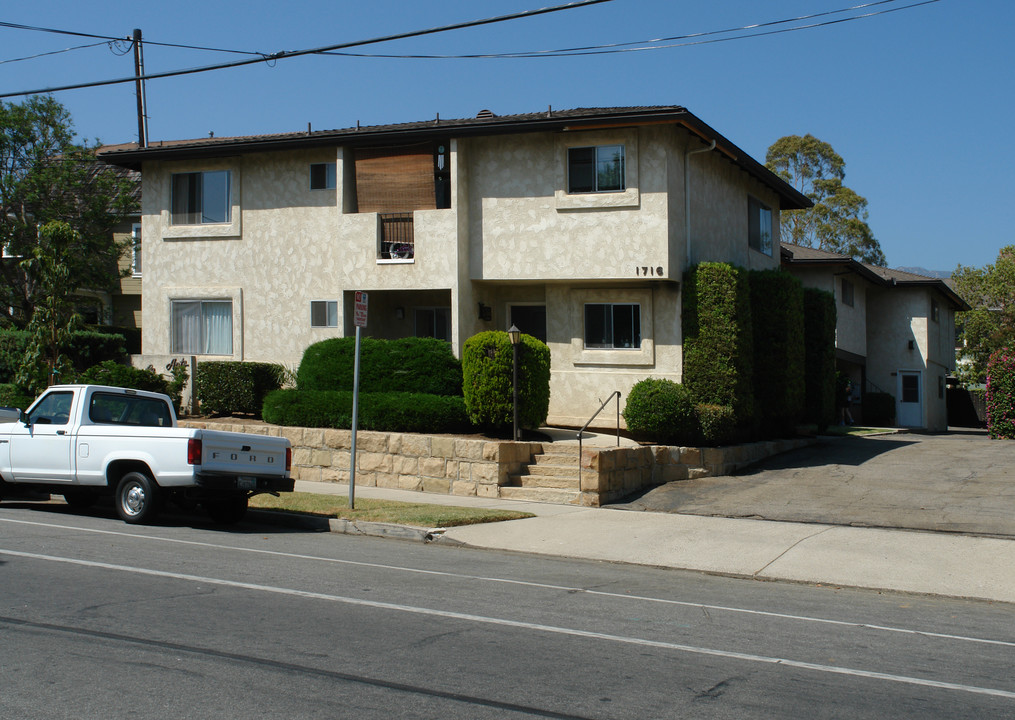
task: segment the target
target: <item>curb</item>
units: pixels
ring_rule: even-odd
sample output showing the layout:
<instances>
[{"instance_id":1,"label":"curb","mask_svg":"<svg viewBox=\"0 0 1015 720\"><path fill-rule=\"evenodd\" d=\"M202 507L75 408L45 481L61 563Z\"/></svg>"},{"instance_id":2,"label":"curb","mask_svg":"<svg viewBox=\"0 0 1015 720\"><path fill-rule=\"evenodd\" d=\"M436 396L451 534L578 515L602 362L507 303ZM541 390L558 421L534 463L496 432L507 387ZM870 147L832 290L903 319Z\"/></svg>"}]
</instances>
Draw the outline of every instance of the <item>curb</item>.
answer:
<instances>
[{"instance_id":1,"label":"curb","mask_svg":"<svg viewBox=\"0 0 1015 720\"><path fill-rule=\"evenodd\" d=\"M331 518L270 510L252 510L248 510L248 519L257 522L342 534L380 537L421 542L425 543L443 540L444 528L429 529L420 527L388 523L357 521L340 518Z\"/></svg>"}]
</instances>

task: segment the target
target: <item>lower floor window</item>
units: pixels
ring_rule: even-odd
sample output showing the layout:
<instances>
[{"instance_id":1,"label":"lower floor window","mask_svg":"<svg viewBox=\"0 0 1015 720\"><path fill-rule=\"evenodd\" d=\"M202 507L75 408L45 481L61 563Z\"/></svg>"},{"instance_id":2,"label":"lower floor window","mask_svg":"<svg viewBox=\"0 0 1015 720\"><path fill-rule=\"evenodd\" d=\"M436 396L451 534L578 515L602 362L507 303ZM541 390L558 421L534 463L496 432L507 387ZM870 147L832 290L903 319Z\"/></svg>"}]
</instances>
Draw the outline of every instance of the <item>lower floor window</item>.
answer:
<instances>
[{"instance_id":1,"label":"lower floor window","mask_svg":"<svg viewBox=\"0 0 1015 720\"><path fill-rule=\"evenodd\" d=\"M584 305L584 344L586 348L611 349L635 349L641 347L640 304L621 304L589 303Z\"/></svg>"},{"instance_id":2,"label":"lower floor window","mask_svg":"<svg viewBox=\"0 0 1015 720\"><path fill-rule=\"evenodd\" d=\"M232 302L228 300L204 301L200 300L172 301L172 353L218 355L232 355Z\"/></svg>"},{"instance_id":3,"label":"lower floor window","mask_svg":"<svg viewBox=\"0 0 1015 720\"><path fill-rule=\"evenodd\" d=\"M311 301L311 327L332 328L337 327L338 323L337 316L337 301Z\"/></svg>"},{"instance_id":4,"label":"lower floor window","mask_svg":"<svg viewBox=\"0 0 1015 720\"><path fill-rule=\"evenodd\" d=\"M438 308L415 308L415 336L420 337L430 337L451 342L451 309L446 307Z\"/></svg>"}]
</instances>

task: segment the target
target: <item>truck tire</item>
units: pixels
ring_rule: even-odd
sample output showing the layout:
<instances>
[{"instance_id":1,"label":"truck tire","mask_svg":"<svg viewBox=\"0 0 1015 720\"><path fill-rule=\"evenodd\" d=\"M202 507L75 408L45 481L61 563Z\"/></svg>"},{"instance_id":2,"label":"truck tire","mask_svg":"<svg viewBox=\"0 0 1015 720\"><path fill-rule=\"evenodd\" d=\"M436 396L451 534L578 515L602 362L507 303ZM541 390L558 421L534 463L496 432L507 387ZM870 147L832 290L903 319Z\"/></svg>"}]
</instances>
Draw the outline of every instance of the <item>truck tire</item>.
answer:
<instances>
[{"instance_id":1,"label":"truck tire","mask_svg":"<svg viewBox=\"0 0 1015 720\"><path fill-rule=\"evenodd\" d=\"M207 500L203 503L209 515L213 521L219 524L228 525L234 524L242 520L246 513L248 505L248 499L246 495L233 497L219 498Z\"/></svg>"},{"instance_id":2,"label":"truck tire","mask_svg":"<svg viewBox=\"0 0 1015 720\"><path fill-rule=\"evenodd\" d=\"M152 478L142 472L130 472L123 476L117 486L115 496L117 513L122 520L129 524L137 524L149 522L158 514L159 506L159 488Z\"/></svg>"}]
</instances>

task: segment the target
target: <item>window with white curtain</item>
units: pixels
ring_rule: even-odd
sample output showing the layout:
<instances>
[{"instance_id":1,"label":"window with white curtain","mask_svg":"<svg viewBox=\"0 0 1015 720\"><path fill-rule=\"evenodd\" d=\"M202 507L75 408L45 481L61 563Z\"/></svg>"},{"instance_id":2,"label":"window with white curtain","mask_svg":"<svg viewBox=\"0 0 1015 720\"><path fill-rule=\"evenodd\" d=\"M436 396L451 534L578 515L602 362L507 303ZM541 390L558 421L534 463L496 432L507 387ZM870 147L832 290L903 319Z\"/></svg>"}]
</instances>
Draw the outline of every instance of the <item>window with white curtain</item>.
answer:
<instances>
[{"instance_id":1,"label":"window with white curtain","mask_svg":"<svg viewBox=\"0 0 1015 720\"><path fill-rule=\"evenodd\" d=\"M179 353L201 355L229 355L233 354L232 335L232 300L178 300L172 302L172 353Z\"/></svg>"},{"instance_id":2,"label":"window with white curtain","mask_svg":"<svg viewBox=\"0 0 1015 720\"><path fill-rule=\"evenodd\" d=\"M142 227L141 223L134 223L132 226L132 257L131 268L133 277L140 277L142 273L142 257L141 253L142 247L142 237L141 235Z\"/></svg>"}]
</instances>

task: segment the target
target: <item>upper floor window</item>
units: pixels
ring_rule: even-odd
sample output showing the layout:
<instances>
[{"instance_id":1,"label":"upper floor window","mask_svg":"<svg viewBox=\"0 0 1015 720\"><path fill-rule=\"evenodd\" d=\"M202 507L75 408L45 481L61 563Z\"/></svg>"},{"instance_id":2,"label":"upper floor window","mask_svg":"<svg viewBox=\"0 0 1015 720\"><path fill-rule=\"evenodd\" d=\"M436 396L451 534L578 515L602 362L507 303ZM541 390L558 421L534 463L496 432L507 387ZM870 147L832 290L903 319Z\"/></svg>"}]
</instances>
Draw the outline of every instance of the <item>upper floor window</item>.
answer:
<instances>
[{"instance_id":1,"label":"upper floor window","mask_svg":"<svg viewBox=\"0 0 1015 720\"><path fill-rule=\"evenodd\" d=\"M773 252L772 215L772 210L758 200L752 197L748 197L748 216L749 247L770 256Z\"/></svg>"},{"instance_id":2,"label":"upper floor window","mask_svg":"<svg viewBox=\"0 0 1015 720\"><path fill-rule=\"evenodd\" d=\"M180 300L172 301L171 320L171 352L185 354L231 355L233 351L232 336L232 302L228 300Z\"/></svg>"},{"instance_id":3,"label":"upper floor window","mask_svg":"<svg viewBox=\"0 0 1015 720\"><path fill-rule=\"evenodd\" d=\"M337 301L311 301L311 327L320 328L333 328L338 326L338 305Z\"/></svg>"},{"instance_id":4,"label":"upper floor window","mask_svg":"<svg viewBox=\"0 0 1015 720\"><path fill-rule=\"evenodd\" d=\"M336 167L335 163L315 163L310 165L310 190L328 190L336 188Z\"/></svg>"},{"instance_id":5,"label":"upper floor window","mask_svg":"<svg viewBox=\"0 0 1015 720\"><path fill-rule=\"evenodd\" d=\"M841 303L850 307L854 307L854 287L853 283L845 278L841 278Z\"/></svg>"},{"instance_id":6,"label":"upper floor window","mask_svg":"<svg viewBox=\"0 0 1015 720\"><path fill-rule=\"evenodd\" d=\"M173 224L182 225L225 223L231 222L230 186L230 171L226 170L180 173L172 174L172 186L171 211Z\"/></svg>"},{"instance_id":7,"label":"upper floor window","mask_svg":"<svg viewBox=\"0 0 1015 720\"><path fill-rule=\"evenodd\" d=\"M142 226L139 222L132 225L132 242L131 269L133 276L138 277L142 275L142 235L141 237Z\"/></svg>"},{"instance_id":8,"label":"upper floor window","mask_svg":"<svg viewBox=\"0 0 1015 720\"><path fill-rule=\"evenodd\" d=\"M584 344L586 348L607 349L636 349L641 347L641 328L640 305L635 303L614 304L600 303L587 303L584 307Z\"/></svg>"},{"instance_id":9,"label":"upper floor window","mask_svg":"<svg viewBox=\"0 0 1015 720\"><path fill-rule=\"evenodd\" d=\"M625 145L602 145L589 147L572 147L567 150L568 193L618 192L625 190Z\"/></svg>"}]
</instances>

